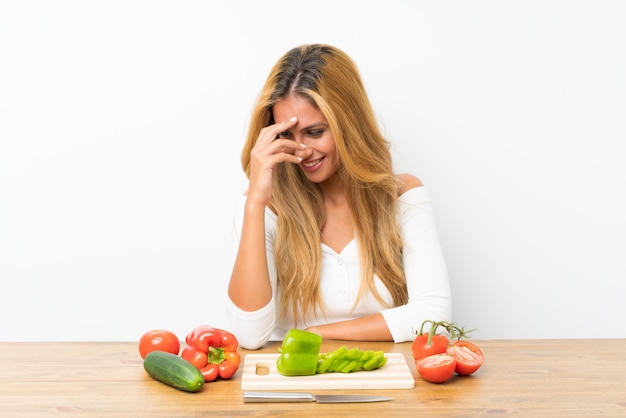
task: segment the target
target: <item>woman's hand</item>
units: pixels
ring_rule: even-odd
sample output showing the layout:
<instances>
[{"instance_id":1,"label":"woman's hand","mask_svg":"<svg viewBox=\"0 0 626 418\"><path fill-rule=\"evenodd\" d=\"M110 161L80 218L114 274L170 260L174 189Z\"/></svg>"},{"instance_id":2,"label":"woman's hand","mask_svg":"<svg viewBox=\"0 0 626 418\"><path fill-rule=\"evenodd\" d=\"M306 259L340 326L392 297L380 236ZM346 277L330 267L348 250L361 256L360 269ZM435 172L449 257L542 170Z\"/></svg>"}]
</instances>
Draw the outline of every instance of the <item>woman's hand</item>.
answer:
<instances>
[{"instance_id":1,"label":"woman's hand","mask_svg":"<svg viewBox=\"0 0 626 418\"><path fill-rule=\"evenodd\" d=\"M294 115L291 119L268 126L262 129L254 147L251 152L251 161L249 183L249 187L247 195L248 201L258 203L265 206L271 198L272 194L272 179L274 167L278 164L284 162L299 164L303 159L294 155L297 150L302 150L305 146L293 140L279 137L282 133L294 127L297 123L297 119Z\"/></svg>"}]
</instances>

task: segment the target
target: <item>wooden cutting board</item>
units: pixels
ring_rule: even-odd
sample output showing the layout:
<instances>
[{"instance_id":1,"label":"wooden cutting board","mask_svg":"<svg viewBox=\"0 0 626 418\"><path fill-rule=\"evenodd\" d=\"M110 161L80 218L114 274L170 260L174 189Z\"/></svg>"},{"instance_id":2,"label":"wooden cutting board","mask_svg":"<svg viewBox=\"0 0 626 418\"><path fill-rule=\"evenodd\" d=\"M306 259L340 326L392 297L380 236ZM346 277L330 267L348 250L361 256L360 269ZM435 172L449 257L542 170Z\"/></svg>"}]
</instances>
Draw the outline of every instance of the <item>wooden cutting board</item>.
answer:
<instances>
[{"instance_id":1,"label":"wooden cutting board","mask_svg":"<svg viewBox=\"0 0 626 418\"><path fill-rule=\"evenodd\" d=\"M331 389L414 389L415 381L403 355L399 353L385 353L388 359L386 365L377 370L346 373L328 373L309 376L283 376L276 370L276 363L279 353L272 354L247 354L244 358L243 371L241 385L243 390L302 390ZM265 363L269 368L269 373L264 375L255 374L257 363Z\"/></svg>"}]
</instances>

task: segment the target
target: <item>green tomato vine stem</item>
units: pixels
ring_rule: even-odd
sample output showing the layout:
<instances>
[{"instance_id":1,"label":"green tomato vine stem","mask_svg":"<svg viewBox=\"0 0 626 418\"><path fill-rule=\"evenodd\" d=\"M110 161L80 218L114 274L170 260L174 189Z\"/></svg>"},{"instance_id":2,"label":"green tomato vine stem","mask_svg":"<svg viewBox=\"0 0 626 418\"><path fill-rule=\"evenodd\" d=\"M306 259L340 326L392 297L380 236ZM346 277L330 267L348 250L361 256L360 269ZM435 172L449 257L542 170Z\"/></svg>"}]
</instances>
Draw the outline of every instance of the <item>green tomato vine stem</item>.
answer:
<instances>
[{"instance_id":1,"label":"green tomato vine stem","mask_svg":"<svg viewBox=\"0 0 626 418\"><path fill-rule=\"evenodd\" d=\"M464 327L460 327L456 324L445 321L441 321L425 320L421 325L420 330L418 335L424 335L424 329L425 325L430 324L431 326L428 332L427 344L432 346L432 338L436 335L439 328L442 327L446 330L450 337L450 340L457 341L462 339L471 337L471 333L476 329L469 330L465 330Z\"/></svg>"}]
</instances>

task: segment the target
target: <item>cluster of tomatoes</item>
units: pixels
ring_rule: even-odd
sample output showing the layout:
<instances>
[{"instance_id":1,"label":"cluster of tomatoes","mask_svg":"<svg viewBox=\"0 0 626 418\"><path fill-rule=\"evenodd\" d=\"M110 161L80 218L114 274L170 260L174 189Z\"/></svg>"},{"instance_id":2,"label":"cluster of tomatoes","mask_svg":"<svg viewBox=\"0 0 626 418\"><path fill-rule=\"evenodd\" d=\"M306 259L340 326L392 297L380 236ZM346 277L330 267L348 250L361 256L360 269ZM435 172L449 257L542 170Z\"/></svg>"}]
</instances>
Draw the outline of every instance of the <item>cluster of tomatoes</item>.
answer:
<instances>
[{"instance_id":1,"label":"cluster of tomatoes","mask_svg":"<svg viewBox=\"0 0 626 418\"><path fill-rule=\"evenodd\" d=\"M412 344L412 350L417 371L425 380L435 383L442 383L447 381L455 374L466 376L478 371L484 360L483 352L473 343L460 338L466 337L469 332L450 323L446 322L425 321ZM447 334L439 334L437 330L441 327L445 328ZM424 328L428 324L432 325L426 334Z\"/></svg>"},{"instance_id":2,"label":"cluster of tomatoes","mask_svg":"<svg viewBox=\"0 0 626 418\"><path fill-rule=\"evenodd\" d=\"M195 366L203 375L206 382L213 381L219 378L224 379L230 379L240 367L241 357L237 351L238 345L238 340L231 332L205 325L200 325L187 334L185 341L185 346L181 353L181 346L180 339L171 331L158 329L148 331L141 336L139 343L139 351L142 358L146 357L150 352L159 350L178 355Z\"/></svg>"}]
</instances>

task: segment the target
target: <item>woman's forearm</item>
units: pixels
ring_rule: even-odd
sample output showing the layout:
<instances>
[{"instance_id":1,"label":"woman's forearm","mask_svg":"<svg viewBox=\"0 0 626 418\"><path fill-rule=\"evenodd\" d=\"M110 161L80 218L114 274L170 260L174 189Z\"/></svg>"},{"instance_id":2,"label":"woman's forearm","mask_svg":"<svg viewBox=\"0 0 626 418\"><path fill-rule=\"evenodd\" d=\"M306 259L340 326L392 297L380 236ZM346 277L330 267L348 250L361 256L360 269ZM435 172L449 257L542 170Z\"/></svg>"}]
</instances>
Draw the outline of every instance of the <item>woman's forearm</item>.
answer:
<instances>
[{"instance_id":1,"label":"woman's forearm","mask_svg":"<svg viewBox=\"0 0 626 418\"><path fill-rule=\"evenodd\" d=\"M310 327L306 330L321 335L323 339L343 340L354 341L394 341L385 320L380 312L371 315L355 319L333 323Z\"/></svg>"},{"instance_id":2,"label":"woman's forearm","mask_svg":"<svg viewBox=\"0 0 626 418\"><path fill-rule=\"evenodd\" d=\"M257 310L267 305L272 297L272 290L268 270L265 236L265 205L246 202L243 224L239 246L228 289L228 294L233 303L243 310L248 311Z\"/></svg>"}]
</instances>

